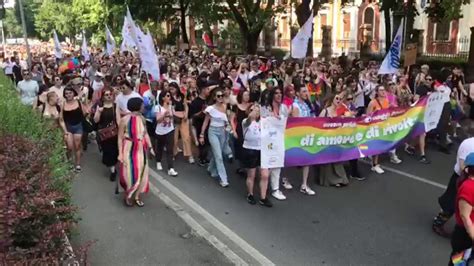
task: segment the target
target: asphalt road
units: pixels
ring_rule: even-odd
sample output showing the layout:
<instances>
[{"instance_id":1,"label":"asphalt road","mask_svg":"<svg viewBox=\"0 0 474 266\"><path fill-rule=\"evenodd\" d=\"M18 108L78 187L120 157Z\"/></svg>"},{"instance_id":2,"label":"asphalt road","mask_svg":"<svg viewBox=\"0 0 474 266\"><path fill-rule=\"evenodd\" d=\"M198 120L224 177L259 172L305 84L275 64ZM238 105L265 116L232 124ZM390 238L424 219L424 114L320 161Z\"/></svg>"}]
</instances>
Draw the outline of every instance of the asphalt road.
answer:
<instances>
[{"instance_id":1,"label":"asphalt road","mask_svg":"<svg viewBox=\"0 0 474 266\"><path fill-rule=\"evenodd\" d=\"M289 197L286 201L278 201L272 198L273 208L249 205L246 201L245 179L234 174L236 163L229 165L230 188L222 188L207 173L204 168L186 163L181 157L176 158L175 167L179 173L178 177L168 177L164 171L156 171L153 164L152 183L178 203L205 228L251 265L259 263L252 259L254 253L234 237L196 209L196 204L271 262L277 265L446 265L450 249L449 240L435 235L431 230L431 221L438 211L437 197L444 191L439 186L446 185L452 173L456 148L450 156L429 147L426 155L433 161L430 165L420 164L416 158L399 151L399 156L404 162L399 165L392 165L386 157L382 164L394 170L381 175L370 172L368 165L360 163L362 173L367 177L366 181L351 180L350 186L343 188L329 188L317 186L310 176L311 187L318 193L314 197L302 195L297 189L283 192ZM182 221L178 221L155 195L151 194L146 198L147 206L142 209L124 210L105 177L101 177L103 170L97 153L90 151L84 164L85 170L75 185L75 198L84 208L81 213L83 217L80 229L100 241L92 250L93 265L109 265L108 258L117 258L117 265L136 265L151 262L168 265L209 264L221 265L226 262L219 254L199 238L182 240L179 235L189 231ZM189 253L175 252L166 256L166 260L152 252L170 246L160 240L172 238L172 244ZM296 189L300 183L300 170L291 169L285 173ZM174 194L177 189L192 201L192 206ZM180 256L181 263L171 260L172 256ZM128 258L124 253L133 254L133 258ZM104 251L108 260L103 258Z\"/></svg>"},{"instance_id":2,"label":"asphalt road","mask_svg":"<svg viewBox=\"0 0 474 266\"><path fill-rule=\"evenodd\" d=\"M79 208L79 215L81 219L77 230L79 234L74 236L71 242L75 248L89 241L95 241L90 248L87 259L91 265L111 265L116 266L151 265L231 265L229 261L205 240L194 234L190 227L171 209L151 193L144 198L146 206L142 208L129 208L124 206L121 195L114 195L115 184L108 180L107 170L101 164L101 158L95 145L91 145L86 155L82 173L77 176L73 185L73 201Z\"/></svg>"}]
</instances>

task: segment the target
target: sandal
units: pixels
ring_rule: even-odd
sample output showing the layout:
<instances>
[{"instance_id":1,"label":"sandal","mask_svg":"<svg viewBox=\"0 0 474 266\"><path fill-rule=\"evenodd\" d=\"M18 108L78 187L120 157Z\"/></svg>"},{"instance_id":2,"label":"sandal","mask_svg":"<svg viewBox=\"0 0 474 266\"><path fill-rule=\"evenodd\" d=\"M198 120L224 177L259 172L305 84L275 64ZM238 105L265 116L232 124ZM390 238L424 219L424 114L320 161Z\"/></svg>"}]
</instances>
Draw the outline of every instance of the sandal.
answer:
<instances>
[{"instance_id":1,"label":"sandal","mask_svg":"<svg viewBox=\"0 0 474 266\"><path fill-rule=\"evenodd\" d=\"M124 198L124 204L128 207L133 207L133 204L131 203L130 202L127 198Z\"/></svg>"},{"instance_id":2,"label":"sandal","mask_svg":"<svg viewBox=\"0 0 474 266\"><path fill-rule=\"evenodd\" d=\"M135 199L135 202L138 207L144 207L144 202L139 199Z\"/></svg>"}]
</instances>

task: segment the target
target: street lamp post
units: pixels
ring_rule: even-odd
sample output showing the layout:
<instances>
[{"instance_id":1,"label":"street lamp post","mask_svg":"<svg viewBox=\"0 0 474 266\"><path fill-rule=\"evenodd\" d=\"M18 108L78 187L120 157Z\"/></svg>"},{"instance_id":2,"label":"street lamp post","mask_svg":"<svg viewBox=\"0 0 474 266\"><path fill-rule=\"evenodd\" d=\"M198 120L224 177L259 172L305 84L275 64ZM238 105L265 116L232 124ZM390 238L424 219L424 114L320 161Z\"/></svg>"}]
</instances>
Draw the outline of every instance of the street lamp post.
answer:
<instances>
[{"instance_id":1,"label":"street lamp post","mask_svg":"<svg viewBox=\"0 0 474 266\"><path fill-rule=\"evenodd\" d=\"M32 67L31 66L31 54L29 45L28 40L26 24L24 13L22 0L18 0L18 4L20 9L21 23L22 21L23 34L27 52L27 57L28 68Z\"/></svg>"}]
</instances>

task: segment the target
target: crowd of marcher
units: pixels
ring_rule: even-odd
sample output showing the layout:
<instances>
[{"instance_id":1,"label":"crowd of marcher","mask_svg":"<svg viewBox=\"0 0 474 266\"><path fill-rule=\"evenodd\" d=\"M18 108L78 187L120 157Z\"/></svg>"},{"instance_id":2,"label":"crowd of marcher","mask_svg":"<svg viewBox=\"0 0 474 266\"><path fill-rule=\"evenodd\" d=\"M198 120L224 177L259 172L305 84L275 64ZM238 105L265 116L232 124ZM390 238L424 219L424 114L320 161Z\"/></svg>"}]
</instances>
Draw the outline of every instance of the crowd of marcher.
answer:
<instances>
[{"instance_id":1,"label":"crowd of marcher","mask_svg":"<svg viewBox=\"0 0 474 266\"><path fill-rule=\"evenodd\" d=\"M180 152L188 163L201 165L224 188L235 181L226 166L226 161L238 161L237 175L246 176L246 200L250 203L273 207L269 195L278 200L286 200L284 190L291 190L296 183L301 193L311 196L317 194L309 179L310 166L300 167L301 181L285 175L285 168L261 169L260 164L261 136L259 119L270 116L279 118L296 117L359 117L384 109L395 107L408 107L424 96L438 90L450 90L450 101L445 103L437 129L406 142L403 146L389 152L390 163L402 163L396 152L403 152L417 157L421 164L431 164L425 148L427 137L435 140L441 151L449 154L452 138L456 137L462 118L474 119L474 89L466 84L462 69L458 67L432 70L426 65L407 73L402 69L394 75L378 75L379 62L350 59L343 55L327 61L308 57L305 61L283 60L253 56L219 56L198 50L160 52L160 77L153 77L142 71L139 59L130 52L118 53L110 57L100 52L91 55L91 60L86 62L74 53L58 59L46 52L33 53L31 68L16 54L4 59L3 69L16 85L21 101L38 111L41 116L54 121L63 132L68 157L77 173L81 171L83 152L91 141L96 141L102 154L102 162L109 169L111 182L118 178L125 192L124 201L127 206L145 206L140 196L148 190L148 174L149 160L155 160L156 169L174 177L180 174L174 163ZM361 173L358 159L346 162L315 165L315 183L321 186L343 187L349 185L351 180L363 181L369 173ZM444 223L456 212L456 183L464 168L473 175L464 150L448 189L451 197L433 223L434 232L444 234ZM378 155L371 158L371 171L376 174L384 174ZM255 197L255 179L259 177L257 197ZM474 144L467 144L470 152L474 152Z\"/></svg>"}]
</instances>

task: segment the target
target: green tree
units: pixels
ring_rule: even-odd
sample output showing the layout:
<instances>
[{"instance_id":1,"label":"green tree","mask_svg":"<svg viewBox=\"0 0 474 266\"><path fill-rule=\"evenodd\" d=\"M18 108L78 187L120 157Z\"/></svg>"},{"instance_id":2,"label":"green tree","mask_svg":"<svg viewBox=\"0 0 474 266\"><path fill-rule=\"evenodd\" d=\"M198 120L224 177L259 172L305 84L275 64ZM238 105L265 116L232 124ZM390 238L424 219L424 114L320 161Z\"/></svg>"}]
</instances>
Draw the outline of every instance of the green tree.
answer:
<instances>
[{"instance_id":1,"label":"green tree","mask_svg":"<svg viewBox=\"0 0 474 266\"><path fill-rule=\"evenodd\" d=\"M270 0L266 1L266 5L262 5L261 0L238 0L240 1L232 0L226 0L227 3L232 15L232 19L239 25L241 34L243 38L243 46L248 54L256 54L257 50L257 45L259 36L264 27L269 23L271 23L271 19L278 13L282 12L284 10L282 6L275 5L275 0Z\"/></svg>"},{"instance_id":2,"label":"green tree","mask_svg":"<svg viewBox=\"0 0 474 266\"><path fill-rule=\"evenodd\" d=\"M36 37L37 35L36 29L35 26L35 15L38 11L39 7L41 6L42 0L22 0L25 19L27 31L27 35L30 37ZM14 5L15 15L18 23L21 24L21 19L19 5L19 1L15 1L15 7Z\"/></svg>"},{"instance_id":3,"label":"green tree","mask_svg":"<svg viewBox=\"0 0 474 266\"><path fill-rule=\"evenodd\" d=\"M18 38L22 36L22 29L21 24L19 24L16 18L15 13L13 9L10 9L6 10L5 18L3 22L5 34L7 38Z\"/></svg>"}]
</instances>

